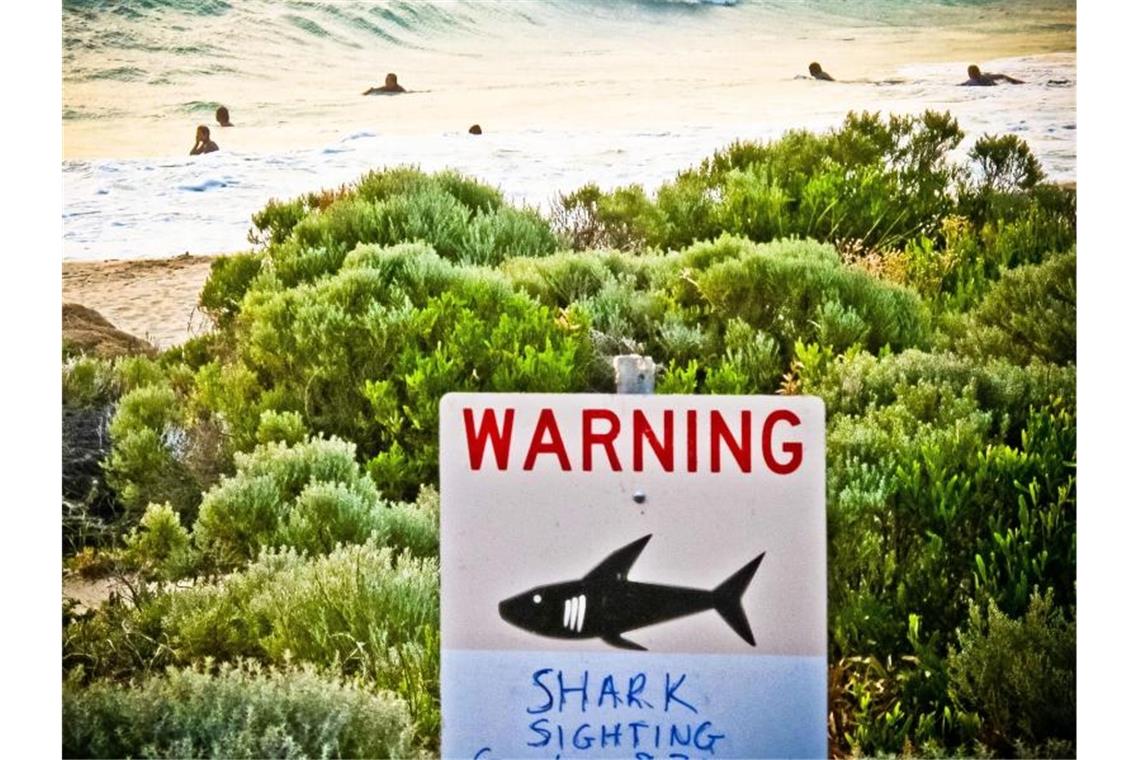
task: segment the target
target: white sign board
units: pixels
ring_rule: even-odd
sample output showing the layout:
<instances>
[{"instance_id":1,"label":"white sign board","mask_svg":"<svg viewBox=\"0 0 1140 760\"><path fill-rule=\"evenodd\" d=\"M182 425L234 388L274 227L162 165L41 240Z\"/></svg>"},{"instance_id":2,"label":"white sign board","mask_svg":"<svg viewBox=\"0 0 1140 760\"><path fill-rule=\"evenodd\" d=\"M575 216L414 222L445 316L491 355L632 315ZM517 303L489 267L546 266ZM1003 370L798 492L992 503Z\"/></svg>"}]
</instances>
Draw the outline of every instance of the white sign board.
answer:
<instances>
[{"instance_id":1,"label":"white sign board","mask_svg":"<svg viewBox=\"0 0 1140 760\"><path fill-rule=\"evenodd\" d=\"M447 758L696 758L823 757L826 753L826 589L824 408L820 399L800 396L669 396L570 394L449 394L441 400L442 751Z\"/></svg>"}]
</instances>

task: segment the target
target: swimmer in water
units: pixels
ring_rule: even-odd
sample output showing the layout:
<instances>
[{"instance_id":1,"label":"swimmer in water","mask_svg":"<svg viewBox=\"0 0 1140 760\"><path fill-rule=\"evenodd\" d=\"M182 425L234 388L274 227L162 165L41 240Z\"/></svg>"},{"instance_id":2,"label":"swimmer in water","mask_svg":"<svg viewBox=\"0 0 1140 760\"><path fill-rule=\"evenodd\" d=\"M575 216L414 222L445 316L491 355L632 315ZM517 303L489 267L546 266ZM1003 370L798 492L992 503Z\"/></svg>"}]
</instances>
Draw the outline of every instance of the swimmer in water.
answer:
<instances>
[{"instance_id":1,"label":"swimmer in water","mask_svg":"<svg viewBox=\"0 0 1140 760\"><path fill-rule=\"evenodd\" d=\"M190 153L191 156L218 151L219 149L218 145L210 139L210 132L208 127L200 124L197 128L195 144Z\"/></svg>"},{"instance_id":2,"label":"swimmer in water","mask_svg":"<svg viewBox=\"0 0 1140 760\"><path fill-rule=\"evenodd\" d=\"M234 125L230 121L230 116L228 110L224 105L217 108L215 116L218 123L221 127L230 127Z\"/></svg>"},{"instance_id":3,"label":"swimmer in water","mask_svg":"<svg viewBox=\"0 0 1140 760\"><path fill-rule=\"evenodd\" d=\"M823 70L820 64L816 62L812 62L809 66L809 73L814 79L828 81L835 81L828 73Z\"/></svg>"},{"instance_id":4,"label":"swimmer in water","mask_svg":"<svg viewBox=\"0 0 1140 760\"><path fill-rule=\"evenodd\" d=\"M387 94L406 93L406 89L398 83L396 73L388 73L385 78L385 84L381 87L374 87L370 88L363 93L364 95L381 94Z\"/></svg>"},{"instance_id":5,"label":"swimmer in water","mask_svg":"<svg viewBox=\"0 0 1140 760\"><path fill-rule=\"evenodd\" d=\"M1003 74L983 73L977 65L970 65L968 68L968 80L959 84L962 86L994 86L1003 81L1012 84L1024 84L1024 81L1013 78Z\"/></svg>"}]
</instances>

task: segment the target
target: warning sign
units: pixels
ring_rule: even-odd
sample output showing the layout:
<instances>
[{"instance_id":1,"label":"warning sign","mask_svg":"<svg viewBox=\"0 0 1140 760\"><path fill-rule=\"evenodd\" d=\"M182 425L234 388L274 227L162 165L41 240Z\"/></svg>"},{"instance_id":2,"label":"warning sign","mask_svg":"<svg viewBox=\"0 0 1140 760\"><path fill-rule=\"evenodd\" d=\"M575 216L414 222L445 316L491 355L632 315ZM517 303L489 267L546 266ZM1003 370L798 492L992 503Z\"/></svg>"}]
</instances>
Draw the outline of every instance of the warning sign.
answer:
<instances>
[{"instance_id":1,"label":"warning sign","mask_svg":"<svg viewBox=\"0 0 1140 760\"><path fill-rule=\"evenodd\" d=\"M575 758L820 757L826 754L826 568L823 404L816 398L534 394L450 394L441 401L441 499L443 755L450 758Z\"/></svg>"}]
</instances>

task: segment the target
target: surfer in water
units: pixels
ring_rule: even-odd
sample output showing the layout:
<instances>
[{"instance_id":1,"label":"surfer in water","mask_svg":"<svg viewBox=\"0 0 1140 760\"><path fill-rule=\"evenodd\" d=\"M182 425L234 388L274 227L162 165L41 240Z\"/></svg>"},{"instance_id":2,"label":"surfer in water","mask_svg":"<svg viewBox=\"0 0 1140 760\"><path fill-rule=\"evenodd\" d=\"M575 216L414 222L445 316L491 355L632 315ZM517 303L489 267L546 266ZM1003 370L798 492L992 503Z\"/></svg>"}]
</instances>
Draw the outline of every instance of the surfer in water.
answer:
<instances>
[{"instance_id":1,"label":"surfer in water","mask_svg":"<svg viewBox=\"0 0 1140 760\"><path fill-rule=\"evenodd\" d=\"M221 127L230 127L234 125L230 121L230 116L228 110L225 106L219 106L216 111L216 120Z\"/></svg>"},{"instance_id":2,"label":"surfer in water","mask_svg":"<svg viewBox=\"0 0 1140 760\"><path fill-rule=\"evenodd\" d=\"M970 65L968 68L968 80L959 84L962 86L994 86L1003 81L1012 84L1024 84L1024 81L1003 74L987 73L983 73L977 65Z\"/></svg>"},{"instance_id":3,"label":"surfer in water","mask_svg":"<svg viewBox=\"0 0 1140 760\"><path fill-rule=\"evenodd\" d=\"M198 125L196 135L195 144L190 153L191 156L218 151L219 149L218 145L210 139L210 132L208 127L204 125Z\"/></svg>"},{"instance_id":4,"label":"surfer in water","mask_svg":"<svg viewBox=\"0 0 1140 760\"><path fill-rule=\"evenodd\" d=\"M379 87L371 87L363 93L364 95L381 94L392 94L405 93L406 89L398 83L396 73L388 73L385 78L385 82L383 86Z\"/></svg>"},{"instance_id":5,"label":"surfer in water","mask_svg":"<svg viewBox=\"0 0 1140 760\"><path fill-rule=\"evenodd\" d=\"M828 73L824 71L818 62L812 62L809 66L809 73L814 79L826 81L836 81Z\"/></svg>"}]
</instances>

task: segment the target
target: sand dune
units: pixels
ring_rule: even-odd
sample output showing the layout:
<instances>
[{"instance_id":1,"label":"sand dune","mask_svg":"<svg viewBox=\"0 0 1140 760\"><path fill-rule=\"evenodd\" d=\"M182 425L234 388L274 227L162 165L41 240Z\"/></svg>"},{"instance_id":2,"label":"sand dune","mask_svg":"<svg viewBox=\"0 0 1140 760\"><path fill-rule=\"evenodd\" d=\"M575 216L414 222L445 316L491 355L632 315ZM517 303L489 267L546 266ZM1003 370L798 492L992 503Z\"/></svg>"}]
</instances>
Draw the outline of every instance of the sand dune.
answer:
<instances>
[{"instance_id":1,"label":"sand dune","mask_svg":"<svg viewBox=\"0 0 1140 760\"><path fill-rule=\"evenodd\" d=\"M118 260L85 262L67 261L63 263L62 278L63 301L78 303L96 310L120 329L150 342L161 348L167 348L210 329L210 320L197 307L199 294L208 274L213 256L181 256L166 259Z\"/></svg>"}]
</instances>

